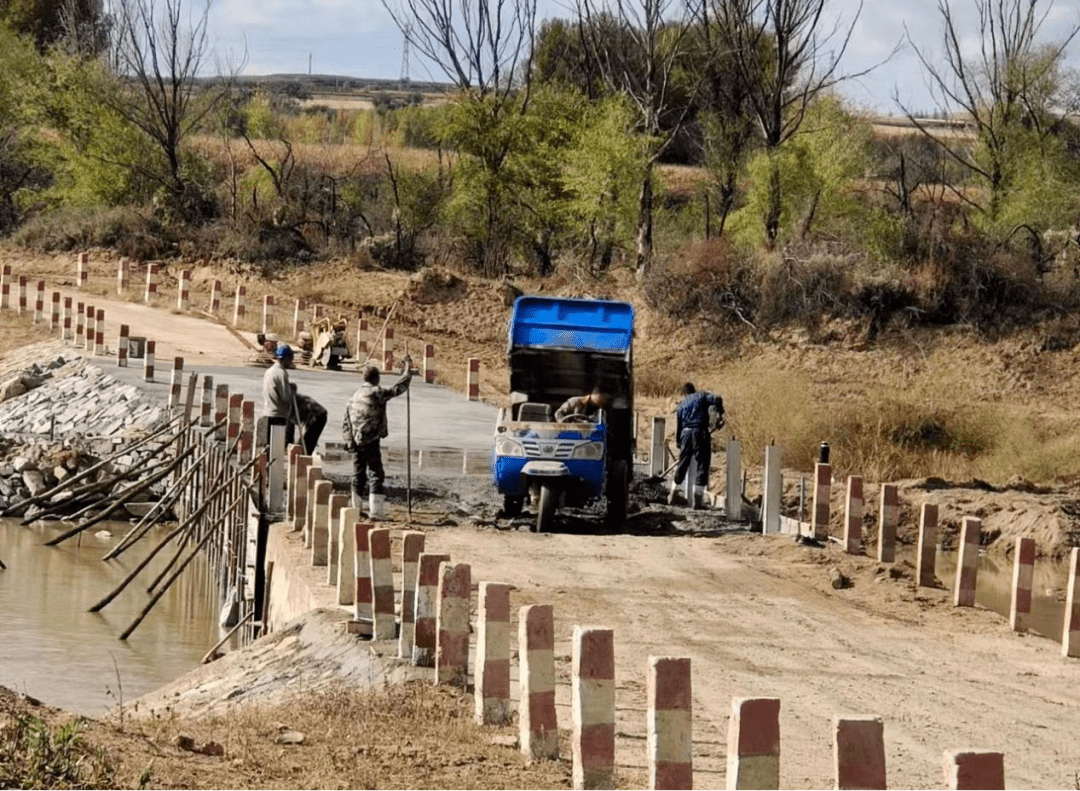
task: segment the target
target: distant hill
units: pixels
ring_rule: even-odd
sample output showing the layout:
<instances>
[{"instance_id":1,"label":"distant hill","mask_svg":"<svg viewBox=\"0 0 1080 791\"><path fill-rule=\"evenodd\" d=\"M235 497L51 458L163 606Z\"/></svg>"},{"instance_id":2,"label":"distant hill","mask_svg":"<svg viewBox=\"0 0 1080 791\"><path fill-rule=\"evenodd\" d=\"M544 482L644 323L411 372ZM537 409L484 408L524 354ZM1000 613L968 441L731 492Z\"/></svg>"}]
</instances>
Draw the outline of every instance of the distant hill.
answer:
<instances>
[{"instance_id":1,"label":"distant hill","mask_svg":"<svg viewBox=\"0 0 1080 791\"><path fill-rule=\"evenodd\" d=\"M407 80L353 77L339 75L305 74L244 75L237 77L236 81L242 85L274 87L296 85L308 93L315 94L340 93L360 94L374 92L419 93L445 93L455 90L455 86L449 83L428 82Z\"/></svg>"}]
</instances>

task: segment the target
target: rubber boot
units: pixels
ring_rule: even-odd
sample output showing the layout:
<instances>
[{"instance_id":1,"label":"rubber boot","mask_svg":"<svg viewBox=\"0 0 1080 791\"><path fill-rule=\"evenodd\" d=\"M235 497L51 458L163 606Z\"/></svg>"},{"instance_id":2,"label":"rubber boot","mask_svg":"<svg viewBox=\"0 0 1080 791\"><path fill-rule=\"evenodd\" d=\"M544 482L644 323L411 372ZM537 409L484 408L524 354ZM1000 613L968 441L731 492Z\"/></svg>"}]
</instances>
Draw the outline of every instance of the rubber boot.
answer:
<instances>
[{"instance_id":1,"label":"rubber boot","mask_svg":"<svg viewBox=\"0 0 1080 791\"><path fill-rule=\"evenodd\" d=\"M674 505L679 492L680 485L673 479L671 482L670 489L667 499L667 505Z\"/></svg>"},{"instance_id":2,"label":"rubber boot","mask_svg":"<svg viewBox=\"0 0 1080 791\"><path fill-rule=\"evenodd\" d=\"M369 517L373 522L385 519L385 495L371 493L370 497L369 508Z\"/></svg>"},{"instance_id":3,"label":"rubber boot","mask_svg":"<svg viewBox=\"0 0 1080 791\"><path fill-rule=\"evenodd\" d=\"M362 514L364 510L364 496L354 491L351 491L351 507L358 509Z\"/></svg>"},{"instance_id":4,"label":"rubber boot","mask_svg":"<svg viewBox=\"0 0 1080 791\"><path fill-rule=\"evenodd\" d=\"M694 489L692 509L699 510L703 508L704 495L705 491L705 487L701 485L695 485Z\"/></svg>"}]
</instances>

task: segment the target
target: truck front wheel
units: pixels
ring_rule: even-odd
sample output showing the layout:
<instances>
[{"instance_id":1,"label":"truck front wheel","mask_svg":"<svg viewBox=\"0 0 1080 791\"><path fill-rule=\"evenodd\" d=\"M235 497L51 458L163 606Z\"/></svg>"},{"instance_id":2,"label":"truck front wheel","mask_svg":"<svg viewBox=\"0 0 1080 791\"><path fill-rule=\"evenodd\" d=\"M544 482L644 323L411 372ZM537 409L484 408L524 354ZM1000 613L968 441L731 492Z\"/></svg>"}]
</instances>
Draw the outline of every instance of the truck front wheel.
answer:
<instances>
[{"instance_id":1,"label":"truck front wheel","mask_svg":"<svg viewBox=\"0 0 1080 791\"><path fill-rule=\"evenodd\" d=\"M542 533L549 531L553 522L558 500L558 492L556 488L548 483L541 486L537 519L534 531Z\"/></svg>"}]
</instances>

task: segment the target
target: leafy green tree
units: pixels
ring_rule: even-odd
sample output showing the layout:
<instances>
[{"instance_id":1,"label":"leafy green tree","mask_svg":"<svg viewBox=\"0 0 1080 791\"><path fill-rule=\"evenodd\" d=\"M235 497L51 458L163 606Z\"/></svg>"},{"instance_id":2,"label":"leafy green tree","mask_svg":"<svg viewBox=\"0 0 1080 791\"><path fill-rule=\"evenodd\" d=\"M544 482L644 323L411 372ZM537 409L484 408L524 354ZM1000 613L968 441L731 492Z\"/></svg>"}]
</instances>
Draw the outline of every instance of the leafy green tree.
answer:
<instances>
[{"instance_id":1,"label":"leafy green tree","mask_svg":"<svg viewBox=\"0 0 1080 791\"><path fill-rule=\"evenodd\" d=\"M86 54L95 54L107 47L109 21L104 13L102 0L0 0L0 22L6 23L19 34L29 36L35 43L39 51L43 53L56 44L63 42L70 45L73 49Z\"/></svg>"}]
</instances>

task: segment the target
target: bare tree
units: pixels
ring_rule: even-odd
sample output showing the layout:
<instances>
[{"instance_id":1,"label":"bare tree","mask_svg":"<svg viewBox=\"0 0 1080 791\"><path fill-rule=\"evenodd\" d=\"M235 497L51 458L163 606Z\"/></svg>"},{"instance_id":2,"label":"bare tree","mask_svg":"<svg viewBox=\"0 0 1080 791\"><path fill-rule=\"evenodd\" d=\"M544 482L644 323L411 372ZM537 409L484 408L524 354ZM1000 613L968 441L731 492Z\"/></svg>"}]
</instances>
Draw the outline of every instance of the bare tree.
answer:
<instances>
[{"instance_id":1,"label":"bare tree","mask_svg":"<svg viewBox=\"0 0 1080 791\"><path fill-rule=\"evenodd\" d=\"M220 81L200 91L198 77L208 50L207 29L210 0L205 0L194 13L185 6L184 0L116 0L112 6L114 17L114 68L124 82L120 90L107 97L114 110L149 137L164 157L165 165L162 172L154 168L145 168L147 176L161 183L167 190L175 208L182 209L190 196L182 161L182 147L186 139L228 91L227 81Z\"/></svg>"},{"instance_id":2,"label":"bare tree","mask_svg":"<svg viewBox=\"0 0 1080 791\"><path fill-rule=\"evenodd\" d=\"M493 92L509 92L520 63L531 55L535 35L537 0L387 0L381 0L410 47L440 68L462 90L477 90L482 97Z\"/></svg>"},{"instance_id":3,"label":"bare tree","mask_svg":"<svg viewBox=\"0 0 1080 791\"><path fill-rule=\"evenodd\" d=\"M692 97L684 97L673 114L665 115L673 106L669 96L675 88L685 89L685 83L676 86L677 69L691 47L697 0L578 0L577 12L590 56L611 92L625 94L637 111L637 128L645 138L649 149L645 159L639 195L636 248L637 272L640 277L647 271L653 256L653 173L656 162L683 127L694 104Z\"/></svg>"},{"instance_id":4,"label":"bare tree","mask_svg":"<svg viewBox=\"0 0 1080 791\"><path fill-rule=\"evenodd\" d=\"M844 81L865 75L877 66L856 73L841 74L840 63L862 9L861 2L850 24L845 26L838 18L830 27L826 18L827 0L711 0L719 36L732 60L732 68L745 89L745 101L754 117L766 149L774 152L798 132L809 107L819 95ZM782 200L780 173L774 165L770 177L770 199L765 221L766 238L771 246L778 236Z\"/></svg>"},{"instance_id":5,"label":"bare tree","mask_svg":"<svg viewBox=\"0 0 1080 791\"><path fill-rule=\"evenodd\" d=\"M1056 43L1039 43L1039 33L1054 4L1051 0L972 0L977 12L980 45L976 54L967 52L950 0L937 0L942 26L943 62L938 64L907 36L926 73L931 91L946 113L960 115L971 124L981 145L981 152L954 136L946 136L920 119L894 95L894 99L914 125L944 150L948 156L985 182L989 189L989 205L981 205L970 195L956 190L958 196L972 207L986 211L991 220L996 220L1007 185L1007 165L1016 141L1015 132L1021 128L1034 132L1039 139L1056 133L1069 115L1076 113L1076 104L1060 74L1066 50L1080 31L1080 21L1055 30Z\"/></svg>"}]
</instances>

